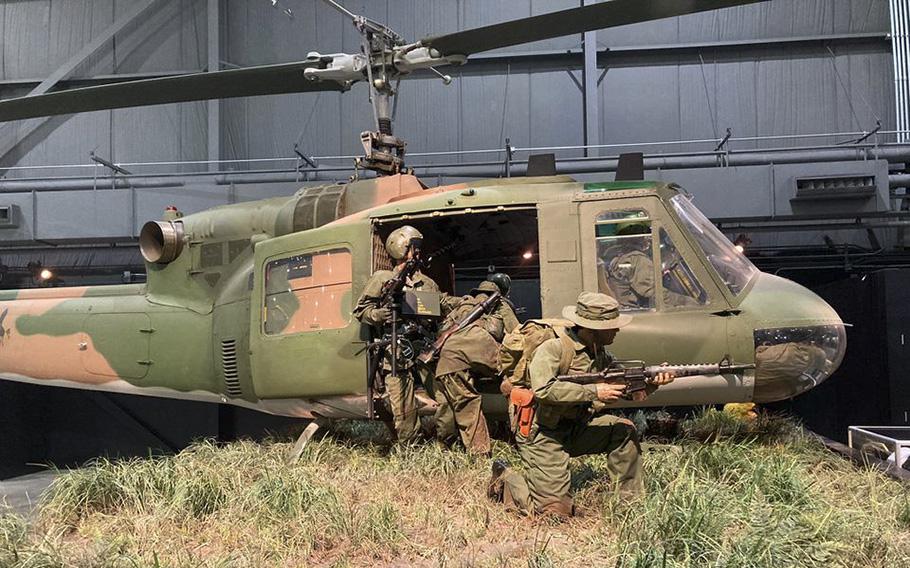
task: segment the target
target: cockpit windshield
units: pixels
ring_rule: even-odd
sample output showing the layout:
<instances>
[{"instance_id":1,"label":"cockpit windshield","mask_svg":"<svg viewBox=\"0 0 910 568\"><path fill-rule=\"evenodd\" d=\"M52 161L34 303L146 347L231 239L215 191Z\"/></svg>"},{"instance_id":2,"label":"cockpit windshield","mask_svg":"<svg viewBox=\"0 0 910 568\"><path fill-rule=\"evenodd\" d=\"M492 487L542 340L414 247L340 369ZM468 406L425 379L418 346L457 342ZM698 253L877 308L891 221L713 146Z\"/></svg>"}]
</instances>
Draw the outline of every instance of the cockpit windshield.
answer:
<instances>
[{"instance_id":1,"label":"cockpit windshield","mask_svg":"<svg viewBox=\"0 0 910 568\"><path fill-rule=\"evenodd\" d=\"M676 195L669 200L675 211L688 230L694 237L712 265L726 285L734 295L738 295L759 271L691 202L685 195Z\"/></svg>"}]
</instances>

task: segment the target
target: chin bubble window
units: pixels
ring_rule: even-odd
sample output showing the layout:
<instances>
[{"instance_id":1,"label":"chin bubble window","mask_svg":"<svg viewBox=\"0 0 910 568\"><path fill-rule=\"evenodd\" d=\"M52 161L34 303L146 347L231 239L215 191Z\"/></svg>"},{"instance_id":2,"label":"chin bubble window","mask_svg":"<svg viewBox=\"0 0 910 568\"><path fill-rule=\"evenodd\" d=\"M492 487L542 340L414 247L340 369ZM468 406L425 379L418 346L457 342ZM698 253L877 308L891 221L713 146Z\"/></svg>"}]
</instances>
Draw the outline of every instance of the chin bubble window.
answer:
<instances>
[{"instance_id":1,"label":"chin bubble window","mask_svg":"<svg viewBox=\"0 0 910 568\"><path fill-rule=\"evenodd\" d=\"M628 210L626 211L609 211L599 214L595 223L595 235L597 246L597 270L599 291L613 296L620 304L620 309L624 311L653 309L655 305L655 269L653 260L651 222L644 210Z\"/></svg>"},{"instance_id":2,"label":"chin bubble window","mask_svg":"<svg viewBox=\"0 0 910 568\"><path fill-rule=\"evenodd\" d=\"M831 324L755 330L754 335L756 368L753 398L755 402L770 402L790 398L818 385L829 377L842 361L846 346L846 336L843 324Z\"/></svg>"},{"instance_id":3,"label":"chin bubble window","mask_svg":"<svg viewBox=\"0 0 910 568\"><path fill-rule=\"evenodd\" d=\"M263 310L263 330L266 335L289 334L343 328L349 324L352 307L351 293L352 287L352 260L350 251L343 249L332 249L326 251L296 255L269 262L266 267L265 282L265 297Z\"/></svg>"}]
</instances>

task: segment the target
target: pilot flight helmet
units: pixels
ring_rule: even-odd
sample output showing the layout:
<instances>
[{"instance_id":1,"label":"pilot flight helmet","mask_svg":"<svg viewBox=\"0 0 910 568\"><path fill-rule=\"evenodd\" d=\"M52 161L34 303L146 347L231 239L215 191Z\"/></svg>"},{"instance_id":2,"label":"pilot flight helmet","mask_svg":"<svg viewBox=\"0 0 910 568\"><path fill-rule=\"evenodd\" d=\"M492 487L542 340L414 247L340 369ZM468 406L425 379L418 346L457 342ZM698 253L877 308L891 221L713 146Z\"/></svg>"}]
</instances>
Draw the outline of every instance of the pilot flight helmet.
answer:
<instances>
[{"instance_id":1,"label":"pilot flight helmet","mask_svg":"<svg viewBox=\"0 0 910 568\"><path fill-rule=\"evenodd\" d=\"M650 227L647 222L637 221L629 221L617 224L615 233L617 236L640 235L645 235L650 233Z\"/></svg>"},{"instance_id":2,"label":"pilot flight helmet","mask_svg":"<svg viewBox=\"0 0 910 568\"><path fill-rule=\"evenodd\" d=\"M487 280L496 284L503 296L508 296L511 286L511 279L509 275L504 273L498 272L488 276Z\"/></svg>"},{"instance_id":3,"label":"pilot flight helmet","mask_svg":"<svg viewBox=\"0 0 910 568\"><path fill-rule=\"evenodd\" d=\"M398 260L405 258L409 247L414 246L419 247L424 237L416 228L406 225L394 230L388 237L386 241L386 250L393 259Z\"/></svg>"}]
</instances>

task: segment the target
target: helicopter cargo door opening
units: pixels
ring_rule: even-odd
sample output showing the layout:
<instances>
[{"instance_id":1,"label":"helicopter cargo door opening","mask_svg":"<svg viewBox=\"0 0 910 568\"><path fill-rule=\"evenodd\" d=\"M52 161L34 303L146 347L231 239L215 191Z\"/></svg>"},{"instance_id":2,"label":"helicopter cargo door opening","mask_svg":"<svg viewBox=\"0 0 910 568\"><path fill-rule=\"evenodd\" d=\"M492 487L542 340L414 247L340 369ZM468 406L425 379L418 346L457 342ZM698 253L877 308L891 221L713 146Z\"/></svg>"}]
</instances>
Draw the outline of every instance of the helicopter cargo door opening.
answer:
<instances>
[{"instance_id":1,"label":"helicopter cargo door opening","mask_svg":"<svg viewBox=\"0 0 910 568\"><path fill-rule=\"evenodd\" d=\"M341 224L292 234L259 243L255 250L255 272L252 298L258 309L251 310L251 349L253 385L258 399L298 399L305 398L315 403L324 397L366 397L366 358L360 324L351 314L357 296L369 275L370 253L370 229L362 224Z\"/></svg>"},{"instance_id":2,"label":"helicopter cargo door opening","mask_svg":"<svg viewBox=\"0 0 910 568\"><path fill-rule=\"evenodd\" d=\"M644 361L649 364L685 362L716 363L731 353L730 335L736 328L730 321L736 316L716 282L710 275L698 250L693 247L657 195L613 198L582 194L577 198L582 289L606 293L616 298L622 311L633 316L632 322L618 334L611 350L619 359ZM680 380L657 391L647 399L646 405L654 406L736 402L750 400L753 382L751 376L739 377L714 376Z\"/></svg>"},{"instance_id":3,"label":"helicopter cargo door opening","mask_svg":"<svg viewBox=\"0 0 910 568\"><path fill-rule=\"evenodd\" d=\"M517 308L519 320L540 317L540 277L537 209L533 206L516 205L507 207L498 206L490 209L453 210L422 215L409 215L407 219L399 217L376 219L373 247L373 270L390 269L393 263L385 251L384 244L386 237L395 229L406 224L417 228L424 236L422 249L424 257L433 256L432 263L423 271L436 282L442 291L463 296L491 274L497 272L508 274L513 279L510 298Z\"/></svg>"}]
</instances>

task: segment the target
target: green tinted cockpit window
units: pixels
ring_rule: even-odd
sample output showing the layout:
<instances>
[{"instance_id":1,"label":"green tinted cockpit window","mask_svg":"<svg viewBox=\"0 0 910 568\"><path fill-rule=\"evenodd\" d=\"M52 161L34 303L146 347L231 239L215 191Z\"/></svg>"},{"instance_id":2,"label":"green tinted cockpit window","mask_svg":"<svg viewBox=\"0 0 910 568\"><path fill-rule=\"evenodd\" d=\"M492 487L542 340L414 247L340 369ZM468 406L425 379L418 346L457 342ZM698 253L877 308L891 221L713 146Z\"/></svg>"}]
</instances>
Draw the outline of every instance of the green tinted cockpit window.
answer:
<instances>
[{"instance_id":1,"label":"green tinted cockpit window","mask_svg":"<svg viewBox=\"0 0 910 568\"><path fill-rule=\"evenodd\" d=\"M691 233L714 268L725 284L734 295L738 295L759 271L696 207L691 202L686 196L676 195L669 200L687 230Z\"/></svg>"},{"instance_id":2,"label":"green tinted cockpit window","mask_svg":"<svg viewBox=\"0 0 910 568\"><path fill-rule=\"evenodd\" d=\"M654 309L655 305L654 269L651 232L651 222L644 210L625 210L621 211L605 211L599 214L595 221L595 236L597 248L598 291L613 296L619 302L621 311Z\"/></svg>"}]
</instances>

